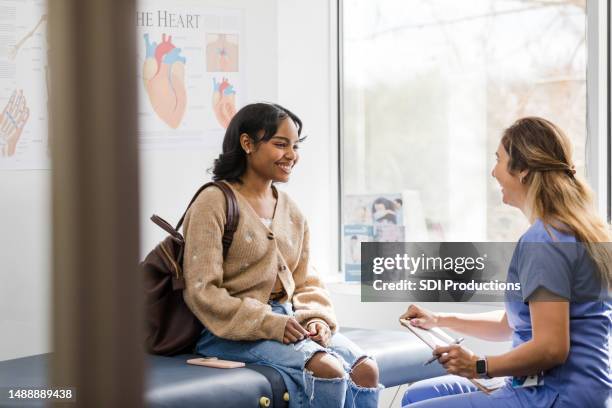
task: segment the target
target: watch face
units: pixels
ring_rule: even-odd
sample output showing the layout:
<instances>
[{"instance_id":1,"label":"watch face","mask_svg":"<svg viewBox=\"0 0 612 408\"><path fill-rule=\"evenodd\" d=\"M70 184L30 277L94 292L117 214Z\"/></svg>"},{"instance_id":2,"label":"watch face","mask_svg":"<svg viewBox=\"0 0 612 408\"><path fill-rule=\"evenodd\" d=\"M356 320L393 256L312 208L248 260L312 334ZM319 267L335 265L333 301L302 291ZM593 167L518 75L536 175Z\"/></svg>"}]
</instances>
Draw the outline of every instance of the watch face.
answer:
<instances>
[{"instance_id":1,"label":"watch face","mask_svg":"<svg viewBox=\"0 0 612 408\"><path fill-rule=\"evenodd\" d=\"M479 374L486 374L486 360L482 359L481 360L477 360L476 365L476 372Z\"/></svg>"}]
</instances>

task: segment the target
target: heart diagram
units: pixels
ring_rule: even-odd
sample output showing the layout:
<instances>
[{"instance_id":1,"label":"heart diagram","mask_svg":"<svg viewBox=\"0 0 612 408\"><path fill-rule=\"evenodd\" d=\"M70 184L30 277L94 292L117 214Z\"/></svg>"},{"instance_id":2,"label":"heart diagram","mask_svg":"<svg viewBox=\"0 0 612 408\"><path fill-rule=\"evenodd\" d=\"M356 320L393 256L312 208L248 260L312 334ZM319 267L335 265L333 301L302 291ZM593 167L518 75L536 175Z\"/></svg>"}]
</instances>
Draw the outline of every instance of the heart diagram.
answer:
<instances>
[{"instance_id":1,"label":"heart diagram","mask_svg":"<svg viewBox=\"0 0 612 408\"><path fill-rule=\"evenodd\" d=\"M236 112L236 92L233 85L229 82L227 78L224 78L220 81L213 77L213 91L212 100L215 116L219 124L226 130L230 121Z\"/></svg>"},{"instance_id":2,"label":"heart diagram","mask_svg":"<svg viewBox=\"0 0 612 408\"><path fill-rule=\"evenodd\" d=\"M211 33L206 36L207 43L206 50L207 72L237 72L239 67L238 60L239 56L238 39L238 35L224 34L223 33L217 34Z\"/></svg>"},{"instance_id":3,"label":"heart diagram","mask_svg":"<svg viewBox=\"0 0 612 408\"><path fill-rule=\"evenodd\" d=\"M180 125L186 110L187 97L184 78L186 59L180 55L181 49L175 47L172 43L172 37L162 33L162 43L150 42L149 34L144 34L146 57L143 67L143 78L145 88L152 106L158 117L174 130Z\"/></svg>"}]
</instances>

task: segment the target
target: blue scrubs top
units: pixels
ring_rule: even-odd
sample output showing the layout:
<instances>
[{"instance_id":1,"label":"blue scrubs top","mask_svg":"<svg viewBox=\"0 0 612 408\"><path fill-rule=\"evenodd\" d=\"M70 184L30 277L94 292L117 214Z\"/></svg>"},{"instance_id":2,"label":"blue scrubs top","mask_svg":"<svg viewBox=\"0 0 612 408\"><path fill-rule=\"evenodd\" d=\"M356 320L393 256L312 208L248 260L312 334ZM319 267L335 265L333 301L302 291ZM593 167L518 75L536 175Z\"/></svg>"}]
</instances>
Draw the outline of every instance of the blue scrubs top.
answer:
<instances>
[{"instance_id":1,"label":"blue scrubs top","mask_svg":"<svg viewBox=\"0 0 612 408\"><path fill-rule=\"evenodd\" d=\"M514 252L508 273L508 282L520 282L522 299L506 298L505 306L509 325L513 330L513 348L531 339L532 331L529 307L527 300L538 288L543 288L570 301L570 350L566 363L544 372L544 386L520 388L505 391L512 394L526 407L585 407L612 407L610 368L610 334L612 309L606 289L601 287L595 267L586 250L574 237L544 224L538 219L520 239ZM585 301L590 295L591 301Z\"/></svg>"}]
</instances>

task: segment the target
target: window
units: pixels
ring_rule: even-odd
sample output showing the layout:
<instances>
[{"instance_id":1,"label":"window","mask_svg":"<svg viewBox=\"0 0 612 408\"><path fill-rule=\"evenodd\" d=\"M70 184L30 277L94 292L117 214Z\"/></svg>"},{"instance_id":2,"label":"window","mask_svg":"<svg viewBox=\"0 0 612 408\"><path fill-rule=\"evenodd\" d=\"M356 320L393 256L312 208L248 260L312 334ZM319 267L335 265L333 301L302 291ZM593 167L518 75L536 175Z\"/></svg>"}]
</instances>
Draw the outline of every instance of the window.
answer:
<instances>
[{"instance_id":1,"label":"window","mask_svg":"<svg viewBox=\"0 0 612 408\"><path fill-rule=\"evenodd\" d=\"M344 238L344 259L348 280L352 280L349 264L356 262L352 243L368 240L391 240L401 235L406 241L515 241L526 228L526 222L519 211L503 204L497 182L490 176L502 130L519 117L533 115L548 118L565 130L572 140L578 174L585 175L585 159L587 106L586 89L586 0L547 1L543 0L388 0L343 0L342 5L342 111L342 215ZM396 221L381 219L386 214L396 214Z\"/></svg>"}]
</instances>

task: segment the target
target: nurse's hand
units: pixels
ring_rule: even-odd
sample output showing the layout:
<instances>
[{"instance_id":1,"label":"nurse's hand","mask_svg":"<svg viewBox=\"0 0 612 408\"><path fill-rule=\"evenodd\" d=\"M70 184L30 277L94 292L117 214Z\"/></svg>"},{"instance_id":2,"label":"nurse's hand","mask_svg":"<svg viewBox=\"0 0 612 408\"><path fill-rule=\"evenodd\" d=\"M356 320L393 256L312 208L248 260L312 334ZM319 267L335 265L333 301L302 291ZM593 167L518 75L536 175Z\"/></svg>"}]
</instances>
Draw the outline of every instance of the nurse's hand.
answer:
<instances>
[{"instance_id":1,"label":"nurse's hand","mask_svg":"<svg viewBox=\"0 0 612 408\"><path fill-rule=\"evenodd\" d=\"M406 312L399 318L402 319L410 320L410 322L413 326L425 329L429 329L437 326L438 322L438 317L436 314L429 311L413 304L408 307Z\"/></svg>"},{"instance_id":2,"label":"nurse's hand","mask_svg":"<svg viewBox=\"0 0 612 408\"><path fill-rule=\"evenodd\" d=\"M302 340L308 336L309 334L297 321L295 318L291 317L288 320L286 324L284 333L283 342L285 344L295 343L296 342Z\"/></svg>"},{"instance_id":3,"label":"nurse's hand","mask_svg":"<svg viewBox=\"0 0 612 408\"><path fill-rule=\"evenodd\" d=\"M474 378L478 377L476 370L476 363L479 357L469 350L456 344L453 345L435 348L432 354L439 356L438 360L440 364L442 364L448 373L468 378Z\"/></svg>"}]
</instances>

